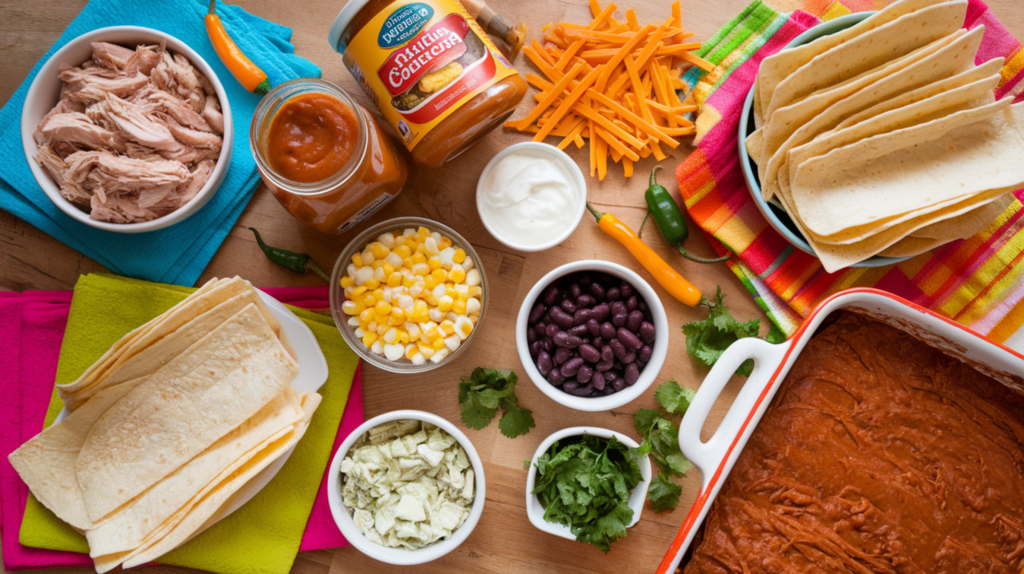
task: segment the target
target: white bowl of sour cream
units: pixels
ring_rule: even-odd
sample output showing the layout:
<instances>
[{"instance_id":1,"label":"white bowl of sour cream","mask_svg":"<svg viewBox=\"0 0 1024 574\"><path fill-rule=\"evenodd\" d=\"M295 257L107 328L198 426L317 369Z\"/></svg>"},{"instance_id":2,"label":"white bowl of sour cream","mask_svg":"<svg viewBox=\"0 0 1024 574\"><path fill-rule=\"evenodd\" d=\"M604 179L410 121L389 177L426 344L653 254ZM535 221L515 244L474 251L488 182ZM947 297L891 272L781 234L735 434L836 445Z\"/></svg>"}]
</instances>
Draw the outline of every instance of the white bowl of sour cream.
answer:
<instances>
[{"instance_id":1,"label":"white bowl of sour cream","mask_svg":"<svg viewBox=\"0 0 1024 574\"><path fill-rule=\"evenodd\" d=\"M520 251L531 252L546 250L561 243L572 234L584 214L586 199L586 182L582 171L568 155L554 146L537 142L523 142L511 146L496 154L484 168L477 185L477 206L482 221L489 232L504 245Z\"/></svg>"}]
</instances>

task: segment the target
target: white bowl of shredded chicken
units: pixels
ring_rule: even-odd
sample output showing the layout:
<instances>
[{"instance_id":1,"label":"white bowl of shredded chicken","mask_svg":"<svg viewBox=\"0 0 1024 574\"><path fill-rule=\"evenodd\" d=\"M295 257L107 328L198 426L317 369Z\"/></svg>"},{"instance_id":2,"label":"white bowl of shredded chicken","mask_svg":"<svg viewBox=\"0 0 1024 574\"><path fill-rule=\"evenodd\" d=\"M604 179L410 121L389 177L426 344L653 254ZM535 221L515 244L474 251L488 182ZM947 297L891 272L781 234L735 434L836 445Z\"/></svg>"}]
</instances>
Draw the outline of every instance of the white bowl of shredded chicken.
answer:
<instances>
[{"instance_id":1,"label":"white bowl of shredded chicken","mask_svg":"<svg viewBox=\"0 0 1024 574\"><path fill-rule=\"evenodd\" d=\"M67 43L45 63L29 87L22 115L22 138L28 164L45 194L65 214L92 227L122 233L135 233L162 229L183 220L203 207L218 189L228 170L233 140L231 110L223 86L208 64L193 50L173 36L145 27L119 26L94 30Z\"/></svg>"}]
</instances>

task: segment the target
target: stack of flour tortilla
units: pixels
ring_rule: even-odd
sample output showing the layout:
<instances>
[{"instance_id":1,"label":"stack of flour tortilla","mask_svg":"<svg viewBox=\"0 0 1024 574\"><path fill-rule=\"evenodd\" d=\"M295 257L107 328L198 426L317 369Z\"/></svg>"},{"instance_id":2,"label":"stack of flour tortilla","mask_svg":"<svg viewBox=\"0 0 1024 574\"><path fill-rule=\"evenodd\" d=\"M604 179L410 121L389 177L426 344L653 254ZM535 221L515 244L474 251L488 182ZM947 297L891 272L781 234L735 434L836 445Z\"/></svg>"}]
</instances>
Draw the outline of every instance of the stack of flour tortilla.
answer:
<instances>
[{"instance_id":1,"label":"stack of flour tortilla","mask_svg":"<svg viewBox=\"0 0 1024 574\"><path fill-rule=\"evenodd\" d=\"M10 461L36 498L60 518L85 535L98 572L148 563L184 543L245 483L291 448L303 435L321 398L317 393L296 394L291 384L300 369L279 323L248 282L237 278L211 281L165 313L124 336L76 381L57 388L71 413L11 453Z\"/></svg>"},{"instance_id":2,"label":"stack of flour tortilla","mask_svg":"<svg viewBox=\"0 0 1024 574\"><path fill-rule=\"evenodd\" d=\"M749 153L756 163L764 197L785 209L830 273L877 255L897 257L920 254L953 240L970 237L992 222L1013 200L1008 194L1024 184L1024 108L1007 100L995 101L994 95L1003 59L974 64L985 27L963 30L967 0L901 0L852 27L799 47L784 50L760 63L753 108L757 130L745 141Z\"/></svg>"}]
</instances>

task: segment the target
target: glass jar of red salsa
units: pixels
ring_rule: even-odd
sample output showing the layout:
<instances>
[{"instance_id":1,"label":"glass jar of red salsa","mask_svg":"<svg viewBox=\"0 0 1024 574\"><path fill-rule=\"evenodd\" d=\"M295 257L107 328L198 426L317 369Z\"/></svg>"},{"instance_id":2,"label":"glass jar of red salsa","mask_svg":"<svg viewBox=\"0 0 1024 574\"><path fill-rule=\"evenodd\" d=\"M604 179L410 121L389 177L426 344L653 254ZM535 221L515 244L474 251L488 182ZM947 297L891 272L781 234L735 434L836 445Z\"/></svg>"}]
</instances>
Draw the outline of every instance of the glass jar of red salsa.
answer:
<instances>
[{"instance_id":1,"label":"glass jar of red salsa","mask_svg":"<svg viewBox=\"0 0 1024 574\"><path fill-rule=\"evenodd\" d=\"M343 55L345 65L378 107L385 121L393 127L416 162L431 167L437 167L457 156L512 114L526 93L527 84L493 44L487 35L457 0L350 0L339 13L330 31L330 44Z\"/></svg>"},{"instance_id":2,"label":"glass jar of red salsa","mask_svg":"<svg viewBox=\"0 0 1024 574\"><path fill-rule=\"evenodd\" d=\"M317 79L298 79L281 84L265 96L256 110L250 130L250 145L262 178L281 204L300 221L322 232L342 234L398 195L407 179L408 171L404 158L393 146L375 119L343 90L332 83Z\"/></svg>"}]
</instances>

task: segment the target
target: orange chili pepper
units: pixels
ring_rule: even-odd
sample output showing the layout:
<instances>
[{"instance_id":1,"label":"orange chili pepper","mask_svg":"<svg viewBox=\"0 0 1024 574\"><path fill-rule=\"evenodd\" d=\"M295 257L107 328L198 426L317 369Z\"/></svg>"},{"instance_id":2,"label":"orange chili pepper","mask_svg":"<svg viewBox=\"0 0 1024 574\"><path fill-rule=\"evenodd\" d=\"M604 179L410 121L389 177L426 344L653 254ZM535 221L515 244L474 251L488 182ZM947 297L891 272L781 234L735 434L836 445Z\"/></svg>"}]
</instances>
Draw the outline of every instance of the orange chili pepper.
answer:
<instances>
[{"instance_id":1,"label":"orange chili pepper","mask_svg":"<svg viewBox=\"0 0 1024 574\"><path fill-rule=\"evenodd\" d=\"M220 19L215 12L215 0L211 0L208 13L204 19L207 32L213 46L218 56L235 78L246 90L256 94L263 95L269 92L271 86L266 73L245 56L226 31Z\"/></svg>"},{"instance_id":2,"label":"orange chili pepper","mask_svg":"<svg viewBox=\"0 0 1024 574\"><path fill-rule=\"evenodd\" d=\"M596 218L601 230L617 240L630 251L635 258L652 274L656 281L674 297L681 302L692 307L697 305L702 299L702 293L671 267L641 240L637 234L613 215L596 211L588 202L585 206Z\"/></svg>"}]
</instances>

